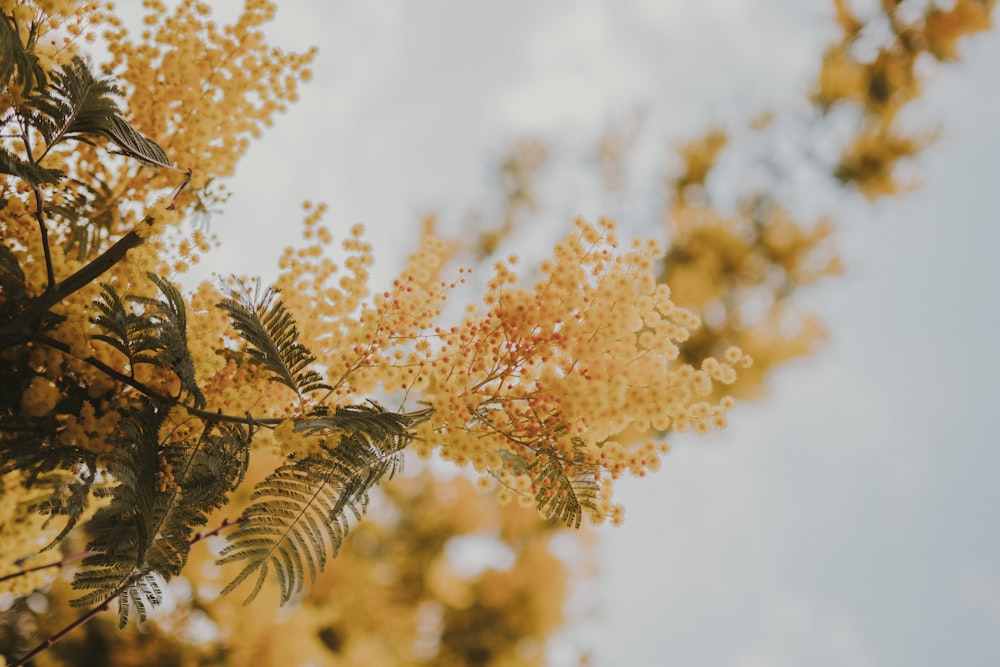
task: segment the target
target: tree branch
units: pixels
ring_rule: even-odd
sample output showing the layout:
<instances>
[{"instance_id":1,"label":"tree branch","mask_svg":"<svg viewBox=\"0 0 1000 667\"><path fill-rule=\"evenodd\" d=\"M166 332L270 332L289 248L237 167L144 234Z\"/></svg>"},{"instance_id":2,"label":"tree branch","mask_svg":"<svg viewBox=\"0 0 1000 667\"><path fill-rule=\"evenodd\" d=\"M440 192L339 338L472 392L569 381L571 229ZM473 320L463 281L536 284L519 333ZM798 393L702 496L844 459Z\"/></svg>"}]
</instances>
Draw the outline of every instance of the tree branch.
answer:
<instances>
[{"instance_id":1,"label":"tree branch","mask_svg":"<svg viewBox=\"0 0 1000 667\"><path fill-rule=\"evenodd\" d=\"M217 535L227 528L238 525L246 521L247 519L246 515L242 515L231 521L225 517L217 527L204 533L195 533L190 540L190 544L195 544L203 540Z\"/></svg>"},{"instance_id":2,"label":"tree branch","mask_svg":"<svg viewBox=\"0 0 1000 667\"><path fill-rule=\"evenodd\" d=\"M47 289L44 293L32 300L21 314L6 325L0 328L0 349L19 342L33 334L33 330L38 320L55 305L92 282L125 257L127 251L142 244L146 240L133 231L125 235L109 249L52 289ZM149 225L152 221L152 216L148 216L141 222Z\"/></svg>"},{"instance_id":3,"label":"tree branch","mask_svg":"<svg viewBox=\"0 0 1000 667\"><path fill-rule=\"evenodd\" d=\"M34 572L52 568L61 568L70 563L97 553L90 550L89 550L67 556L58 561L41 565L37 565L19 570L0 577L0 582L10 580Z\"/></svg>"},{"instance_id":4,"label":"tree branch","mask_svg":"<svg viewBox=\"0 0 1000 667\"><path fill-rule=\"evenodd\" d=\"M55 289L55 279L48 236L44 218L43 200L39 186L35 184L32 184L36 205L35 216L38 223L43 247L43 252L46 266L47 282L45 293L48 293Z\"/></svg>"}]
</instances>

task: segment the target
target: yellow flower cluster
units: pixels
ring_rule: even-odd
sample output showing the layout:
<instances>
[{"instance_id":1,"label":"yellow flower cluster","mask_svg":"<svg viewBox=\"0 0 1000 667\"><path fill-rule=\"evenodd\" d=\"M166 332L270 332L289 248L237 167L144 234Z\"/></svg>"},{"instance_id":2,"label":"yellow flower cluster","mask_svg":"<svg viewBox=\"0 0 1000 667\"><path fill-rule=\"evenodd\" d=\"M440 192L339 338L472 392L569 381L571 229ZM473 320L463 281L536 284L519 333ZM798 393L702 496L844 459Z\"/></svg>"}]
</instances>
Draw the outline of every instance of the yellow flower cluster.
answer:
<instances>
[{"instance_id":1,"label":"yellow flower cluster","mask_svg":"<svg viewBox=\"0 0 1000 667\"><path fill-rule=\"evenodd\" d=\"M564 492L533 472L550 457L561 461L568 477L591 473L598 477L610 500L610 482L627 471L639 475L659 465L660 446L651 442L630 448L615 441L615 436L627 429L684 430L692 426L701 431L724 424L724 413L731 403L710 401L714 383L732 384L737 368L749 366L751 360L735 347L721 360L707 359L700 369L676 362L679 344L700 324L697 316L672 304L668 287L656 282L652 266L662 251L655 242L634 243L628 252L620 253L613 223L604 219L596 226L577 219L576 231L556 246L554 257L541 265L545 277L530 288L516 286L515 259L497 263L486 299L487 313L469 312L461 326L441 337L439 350L423 370L428 376L423 398L436 412L418 429L424 453L437 446L443 458L459 464L470 463L478 472L501 476L501 497L511 492L531 499ZM613 505L602 502L590 518L598 523L612 516Z\"/></svg>"},{"instance_id":2,"label":"yellow flower cluster","mask_svg":"<svg viewBox=\"0 0 1000 667\"><path fill-rule=\"evenodd\" d=\"M145 28L138 43L130 41L122 24L110 25L105 35L112 57L107 69L118 72L130 90L130 109L134 126L161 143L176 164L195 170L191 186L198 190L211 179L230 175L252 138L257 138L276 113L284 110L287 102L296 100L298 82L309 77L308 65L315 51L300 55L266 47L260 25L274 17L275 4L264 0L249 0L234 24L221 27L209 18L211 6L204 2L184 0L171 11L161 0L144 0Z\"/></svg>"},{"instance_id":3,"label":"yellow flower cluster","mask_svg":"<svg viewBox=\"0 0 1000 667\"><path fill-rule=\"evenodd\" d=\"M57 403L61 397L61 393L54 383L42 376L36 376L32 381L22 396L21 405L21 413L28 417L37 417L44 416L53 412Z\"/></svg>"},{"instance_id":4,"label":"yellow flower cluster","mask_svg":"<svg viewBox=\"0 0 1000 667\"><path fill-rule=\"evenodd\" d=\"M99 455L111 454L112 446L105 436L114 431L120 419L120 414L114 410L105 410L99 418L93 402L84 401L77 415L63 415L63 424L59 440L62 445L79 447L90 450Z\"/></svg>"},{"instance_id":5,"label":"yellow flower cluster","mask_svg":"<svg viewBox=\"0 0 1000 667\"><path fill-rule=\"evenodd\" d=\"M425 240L423 248L411 258L392 288L368 301L368 268L373 260L371 245L361 239L363 228L356 225L342 245L347 254L342 272L340 267L324 254L324 247L333 242L329 231L317 223L326 208L308 206L305 236L313 242L297 250L287 249L281 260L282 273L277 283L287 307L296 314L302 342L318 356L333 389L332 399L339 404L363 401L381 387L393 391L411 389L418 380L427 382L418 370L429 358L428 341L439 335L431 331L439 314L447 286L434 281L440 268L443 245L432 239Z\"/></svg>"},{"instance_id":6,"label":"yellow flower cluster","mask_svg":"<svg viewBox=\"0 0 1000 667\"><path fill-rule=\"evenodd\" d=\"M653 441L627 445L615 438L624 431L706 430L723 427L732 401L712 389L735 382L738 369L750 366L750 358L734 346L718 359L708 357L699 367L677 362L679 347L701 323L693 313L672 303L667 286L657 283L654 265L662 250L654 242L635 242L628 251L619 251L613 223L604 219L596 226L581 220L540 269L545 277L530 288L519 285L514 258L497 264L485 298L486 313L470 307L459 325L440 325L442 308L448 292L466 279L463 269L456 284L438 280L447 246L428 236L390 289L364 304L371 250L355 228L344 246L348 253L345 276L320 248L330 242L329 233L318 222L324 208L307 206L306 235L313 244L284 254L279 284L287 306L300 324L301 342L316 354L334 390L322 397L340 405L359 402L380 391L416 399L434 409L432 417L419 426L414 449L423 456L438 450L443 458L498 479L498 496L533 505L547 493L560 493L536 472L547 459L560 460L567 477L595 474L603 487L592 520L621 519L611 500L610 482L627 472L640 476L657 467L666 446Z\"/></svg>"},{"instance_id":7,"label":"yellow flower cluster","mask_svg":"<svg viewBox=\"0 0 1000 667\"><path fill-rule=\"evenodd\" d=\"M668 210L671 247L660 279L671 287L673 301L700 314L706 324L681 346L681 359L697 365L707 355L724 355L727 347L736 345L755 359L754 369L741 374L736 384L727 388L727 393L744 397L760 396L765 374L791 359L811 352L826 337L822 325L786 298L796 290L842 270L831 243L832 226L823 219L809 229L797 223L786 210L777 205L744 207L727 217L703 206L677 205ZM761 304L752 309L746 304Z\"/></svg>"}]
</instances>

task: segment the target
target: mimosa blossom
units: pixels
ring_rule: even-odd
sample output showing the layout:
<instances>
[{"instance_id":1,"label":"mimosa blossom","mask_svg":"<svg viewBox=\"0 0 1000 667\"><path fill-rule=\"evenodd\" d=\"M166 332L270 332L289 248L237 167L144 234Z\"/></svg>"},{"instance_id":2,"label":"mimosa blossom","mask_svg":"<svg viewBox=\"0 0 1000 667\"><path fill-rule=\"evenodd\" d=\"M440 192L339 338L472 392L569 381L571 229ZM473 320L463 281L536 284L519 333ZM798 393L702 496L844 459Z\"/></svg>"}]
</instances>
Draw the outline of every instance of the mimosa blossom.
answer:
<instances>
[{"instance_id":1,"label":"mimosa blossom","mask_svg":"<svg viewBox=\"0 0 1000 667\"><path fill-rule=\"evenodd\" d=\"M723 359L707 358L699 368L677 362L678 347L701 322L694 314L672 303L668 286L658 283L653 268L663 250L654 242L638 242L621 251L612 221L602 220L596 225L577 219L574 231L555 247L552 258L541 264L542 279L530 286L522 285L515 270L516 257L497 263L484 300L485 309L470 307L459 325L440 324L442 304L455 284L438 281L447 246L428 238L389 290L347 317L365 292L370 248L354 235L345 245L352 274L340 279L341 290L326 287L337 275L335 265L306 249L285 256L286 281L299 278L284 294L291 309L310 307L309 316L301 316L303 339L327 366L331 400L339 404L356 403L376 390L402 396L406 404L425 405L434 411L418 428L413 448L424 457L436 452L445 459L496 479L501 502L516 494L522 504L536 504L566 479L590 478L601 488L589 517L596 522L621 517L611 500L611 483L627 471L638 476L658 467L666 446L653 440L629 446L615 439L622 433L721 428L733 400L712 387L732 384L752 360L737 347L728 348ZM324 237L313 231L319 221L314 211L307 221L307 238ZM542 472L555 461L562 468L558 479Z\"/></svg>"}]
</instances>

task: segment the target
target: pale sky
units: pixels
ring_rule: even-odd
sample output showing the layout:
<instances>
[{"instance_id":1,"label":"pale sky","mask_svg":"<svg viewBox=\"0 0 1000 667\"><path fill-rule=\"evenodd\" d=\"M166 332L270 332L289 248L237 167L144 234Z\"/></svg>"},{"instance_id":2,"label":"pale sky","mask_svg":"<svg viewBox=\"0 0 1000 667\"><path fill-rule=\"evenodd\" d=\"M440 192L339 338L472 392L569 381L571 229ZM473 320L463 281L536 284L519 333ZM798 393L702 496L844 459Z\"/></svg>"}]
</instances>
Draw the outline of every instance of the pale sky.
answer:
<instances>
[{"instance_id":1,"label":"pale sky","mask_svg":"<svg viewBox=\"0 0 1000 667\"><path fill-rule=\"evenodd\" d=\"M1000 37L986 33L966 44L964 64L931 70L927 96L915 116L929 127L942 123L941 139L916 164L924 187L917 193L871 206L855 199L838 204L839 244L848 273L807 295L808 306L829 325L832 340L822 353L777 373L765 402L738 406L724 435L677 439L659 474L618 487L627 509L624 527L601 530L600 611L554 649L553 664L581 649L594 652L597 664L759 667L813 665L1000 665L1000 485L1000 451L990 415L1000 394L1000 262L1000 138L996 110L1000 108ZM645 139L636 156L636 181L649 186L668 164L666 147L709 126L802 99L824 44L834 35L831 4L824 0L617 0L472 2L391 0L379 3L317 2L282 3L272 34L283 46L320 47L313 81L239 167L226 213L212 222L225 243L211 258L215 271L263 273L300 225L302 200L326 201L334 234L363 222L376 246L376 280L388 280L395 260L411 248L421 214L433 210L454 221L488 193L490 168L511 140L528 133L547 138L579 159L609 119L646 109ZM657 205L646 188L610 212L571 170L559 179L530 241L556 239L576 215L620 214L623 227L634 228ZM825 194L804 189L794 193L803 208L826 204Z\"/></svg>"}]
</instances>

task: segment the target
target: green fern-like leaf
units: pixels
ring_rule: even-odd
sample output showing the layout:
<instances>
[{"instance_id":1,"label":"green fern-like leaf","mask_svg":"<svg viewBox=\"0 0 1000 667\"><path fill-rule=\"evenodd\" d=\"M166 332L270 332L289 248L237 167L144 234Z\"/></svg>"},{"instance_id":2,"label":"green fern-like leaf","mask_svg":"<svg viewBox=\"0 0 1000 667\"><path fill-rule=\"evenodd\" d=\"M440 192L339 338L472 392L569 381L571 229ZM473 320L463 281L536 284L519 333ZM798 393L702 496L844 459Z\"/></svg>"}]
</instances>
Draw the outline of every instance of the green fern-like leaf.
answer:
<instances>
[{"instance_id":1,"label":"green fern-like leaf","mask_svg":"<svg viewBox=\"0 0 1000 667\"><path fill-rule=\"evenodd\" d=\"M134 159L151 168L172 168L169 157L161 146L154 141L144 136L132 127L129 123L116 114L110 118L108 123L100 132L117 146L118 152Z\"/></svg>"},{"instance_id":2,"label":"green fern-like leaf","mask_svg":"<svg viewBox=\"0 0 1000 667\"><path fill-rule=\"evenodd\" d=\"M27 45L21 41L20 35L14 20L5 13L0 12L0 90L7 92L16 87L22 96L27 96L35 89L45 86L46 78L44 70L41 66L36 55L32 52L34 41L37 35L37 24L32 24L29 28Z\"/></svg>"},{"instance_id":3,"label":"green fern-like leaf","mask_svg":"<svg viewBox=\"0 0 1000 667\"><path fill-rule=\"evenodd\" d=\"M349 433L353 436L367 439L372 442L381 443L380 448L389 451L398 451L404 449L411 440L408 429L429 415L428 410L401 414L387 411L376 403L372 402L368 405L340 406L331 414L321 409L305 417L297 419L295 423L295 430L309 435L334 432Z\"/></svg>"},{"instance_id":4,"label":"green fern-like leaf","mask_svg":"<svg viewBox=\"0 0 1000 667\"><path fill-rule=\"evenodd\" d=\"M58 534L45 546L39 551L46 551L56 546L72 531L88 508L88 504L96 479L97 472L95 462L91 453L78 450L80 455L69 469L62 468L55 470L40 478L33 486L44 492L32 498L28 510L49 517L43 525L45 529L55 518L65 518L66 522Z\"/></svg>"},{"instance_id":5,"label":"green fern-like leaf","mask_svg":"<svg viewBox=\"0 0 1000 667\"><path fill-rule=\"evenodd\" d=\"M33 185L40 185L46 183L56 183L64 176L62 171L55 169L44 168L36 164L19 158L5 149L0 148L0 173L17 177Z\"/></svg>"},{"instance_id":6,"label":"green fern-like leaf","mask_svg":"<svg viewBox=\"0 0 1000 667\"><path fill-rule=\"evenodd\" d=\"M118 596L119 606L119 628L123 628L127 623L131 609L135 608L141 622L146 622L148 614L148 609L157 607L163 601L163 594L155 575L148 573L134 575Z\"/></svg>"},{"instance_id":7,"label":"green fern-like leaf","mask_svg":"<svg viewBox=\"0 0 1000 667\"><path fill-rule=\"evenodd\" d=\"M109 568L78 573L73 582L75 589L88 591L69 603L74 606L85 607L107 604L113 600L118 600L119 627L124 628L134 608L141 622L147 619L149 609L154 608L162 602L163 595L155 574L148 572L139 572L123 567L119 569Z\"/></svg>"},{"instance_id":8,"label":"green fern-like leaf","mask_svg":"<svg viewBox=\"0 0 1000 667\"><path fill-rule=\"evenodd\" d=\"M150 364L171 370L180 380L182 392L190 396L197 408L205 405L205 398L197 384L194 365L187 343L187 327L184 297L174 285L150 272L147 276L157 287L163 298L153 298L128 295L122 298L110 284L102 284L102 292L94 304L98 311L91 321L103 329L105 333L95 334L93 338L109 344L127 357L133 370L137 364Z\"/></svg>"},{"instance_id":9,"label":"green fern-like leaf","mask_svg":"<svg viewBox=\"0 0 1000 667\"><path fill-rule=\"evenodd\" d=\"M32 114L30 118L33 124L41 133L49 148L67 139L89 139L103 134L103 128L119 113L114 97L119 95L119 89L108 79L96 79L83 59L77 55L69 64L52 71L52 79L48 89L33 96L31 102Z\"/></svg>"},{"instance_id":10,"label":"green fern-like leaf","mask_svg":"<svg viewBox=\"0 0 1000 667\"><path fill-rule=\"evenodd\" d=\"M595 510L600 487L598 481L599 467L586 461L585 447L579 438L571 439L572 453L569 457L554 448L550 442L521 443L530 454L528 459L507 450L498 453L506 466L518 473L526 474L536 481L539 489L535 498L537 509L542 516L550 521L562 523L568 527L577 528L581 526L585 510Z\"/></svg>"},{"instance_id":11,"label":"green fern-like leaf","mask_svg":"<svg viewBox=\"0 0 1000 667\"><path fill-rule=\"evenodd\" d=\"M249 464L249 433L230 425L219 425L205 430L198 441L171 443L163 448L163 457L174 472L174 480L178 487L164 513L156 539L151 546L147 559L157 572L168 579L179 574L186 562L190 544L189 540L194 529L206 524L209 513L224 506L227 501L227 494L232 491L242 482Z\"/></svg>"},{"instance_id":12,"label":"green fern-like leaf","mask_svg":"<svg viewBox=\"0 0 1000 667\"><path fill-rule=\"evenodd\" d=\"M125 355L129 360L130 365L135 366L135 360L142 351L137 345L138 334L145 325L141 317L132 313L127 309L124 301L113 286L102 282L102 292L93 303L99 313L91 318L92 323L102 328L106 333L92 335L92 338L106 343Z\"/></svg>"},{"instance_id":13,"label":"green fern-like leaf","mask_svg":"<svg viewBox=\"0 0 1000 667\"><path fill-rule=\"evenodd\" d=\"M568 461L553 449L546 447L539 451L539 455L533 466L529 467L530 474L541 482L539 492L536 497L537 507L542 516L554 522L560 522L569 527L580 528L585 510L595 510L599 487L596 477L598 470L597 466L587 463L585 459L583 443L577 439L573 439L573 459Z\"/></svg>"},{"instance_id":14,"label":"green fern-like leaf","mask_svg":"<svg viewBox=\"0 0 1000 667\"><path fill-rule=\"evenodd\" d=\"M149 572L146 561L146 554L155 537L161 518L163 504L171 499L159 489L158 433L167 412L146 400L141 405L125 411L111 440L114 447L107 471L117 483L112 489L110 503L98 511L87 525L94 537L87 548L94 553L83 560L83 569L74 576L73 587L86 593L70 602L75 606L89 606L118 597L120 610L129 604L128 591L136 577ZM131 600L140 610L140 615L145 613L144 603L140 597Z\"/></svg>"},{"instance_id":15,"label":"green fern-like leaf","mask_svg":"<svg viewBox=\"0 0 1000 667\"><path fill-rule=\"evenodd\" d=\"M167 411L145 400L141 405L125 412L113 440L114 448L107 472L117 483L110 492L110 503L98 511L88 525L94 537L87 547L95 553L82 561L84 568L74 576L73 587L85 593L71 602L76 606L90 606L118 599L120 620L123 626L133 608L144 619L148 607L157 605L161 597L157 579L168 580L180 573L187 560L193 531L207 522L207 513L225 505L228 494L243 480L248 462L249 432L230 426L207 425L200 437L192 441L173 442L161 446L157 438ZM166 486L162 477L164 461L174 477Z\"/></svg>"},{"instance_id":16,"label":"green fern-like leaf","mask_svg":"<svg viewBox=\"0 0 1000 667\"><path fill-rule=\"evenodd\" d=\"M57 518L67 520L59 533L38 552L45 551L56 545L75 527L86 511L95 480L96 460L92 453L77 447L57 444L58 422L53 418L25 418L17 414L11 415L8 408L0 421L0 478L14 471L19 471L25 510L48 516L42 527L47 527ZM3 403L20 403L13 398L20 394L29 376L13 372L4 375L4 364L0 362L0 372L5 378L4 390L11 391L14 396L4 398Z\"/></svg>"},{"instance_id":17,"label":"green fern-like leaf","mask_svg":"<svg viewBox=\"0 0 1000 667\"><path fill-rule=\"evenodd\" d=\"M155 350L151 362L166 368L170 368L180 379L182 391L186 392L194 401L197 407L205 406L205 398L197 384L194 365L187 343L187 328L185 302L183 295L173 284L152 273L147 273L148 278L154 282L163 297L159 299L133 296L129 297L131 301L144 307L144 315L152 325L151 330L143 335L144 345L150 350Z\"/></svg>"},{"instance_id":18,"label":"green fern-like leaf","mask_svg":"<svg viewBox=\"0 0 1000 667\"><path fill-rule=\"evenodd\" d=\"M298 329L294 319L287 310L274 289L268 289L261 293L259 281L252 290L248 286L230 291L230 297L217 305L229 314L233 326L250 346L247 353L272 374L271 380L285 385L295 392L301 401L305 393L321 389L329 389L317 372L308 368L315 358L306 347L298 342Z\"/></svg>"},{"instance_id":19,"label":"green fern-like leaf","mask_svg":"<svg viewBox=\"0 0 1000 667\"><path fill-rule=\"evenodd\" d=\"M324 567L329 554L335 556L347 534L351 517L359 521L367 507L370 490L383 479L394 475L402 465L402 452L411 439L409 429L423 413L404 415L387 412L375 404L340 408L330 415L316 415L302 420L296 427L309 432L337 431L345 434L335 446L324 446L321 454L283 465L257 485L252 495L253 502L244 515L244 520L220 555L219 564L243 562L245 566L222 592L227 593L255 575L253 586L244 602L249 603L257 596L272 571L278 580L283 605L302 588L307 578L312 582Z\"/></svg>"},{"instance_id":20,"label":"green fern-like leaf","mask_svg":"<svg viewBox=\"0 0 1000 667\"><path fill-rule=\"evenodd\" d=\"M85 61L77 56L68 64L52 72L51 82L47 89L32 96L30 104L32 111L29 117L31 124L39 130L46 142L46 154L53 146L70 139L90 142L97 137L104 137L114 142L120 153L153 168L171 167L168 155L160 146L131 127L120 114L115 98L120 95L120 91L111 79L94 77Z\"/></svg>"},{"instance_id":21,"label":"green fern-like leaf","mask_svg":"<svg viewBox=\"0 0 1000 667\"><path fill-rule=\"evenodd\" d=\"M43 476L55 470L65 470L77 473L83 468L93 464L93 458L85 451L77 448L49 444L49 436L53 435L54 429L46 428L48 424L33 424L26 421L18 423L5 423L2 455L0 459L0 476L19 469L25 475L29 486Z\"/></svg>"}]
</instances>

